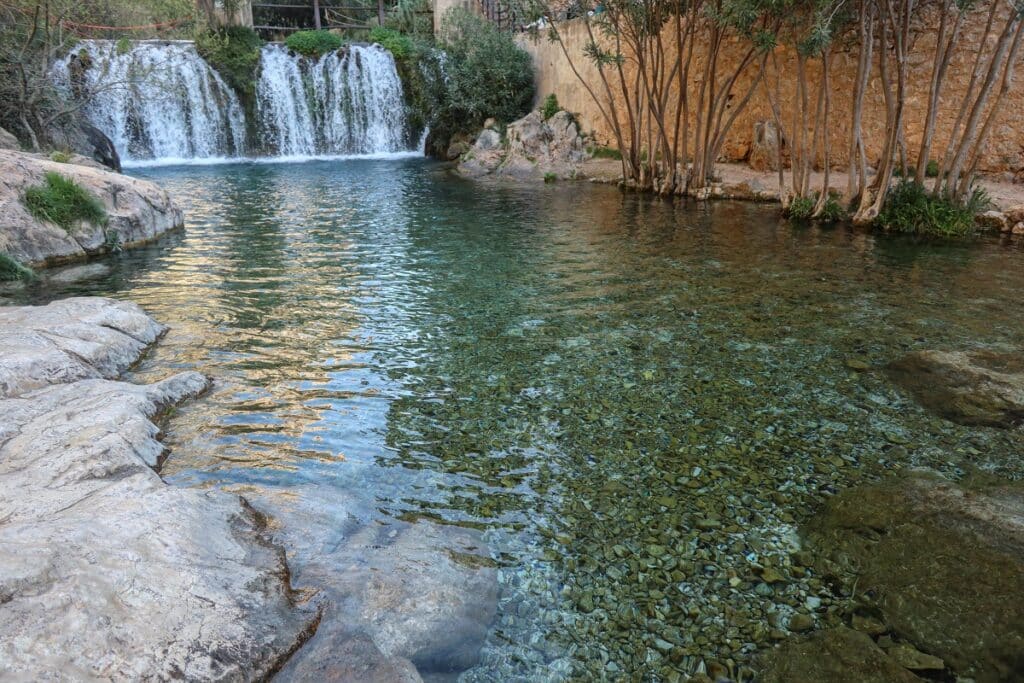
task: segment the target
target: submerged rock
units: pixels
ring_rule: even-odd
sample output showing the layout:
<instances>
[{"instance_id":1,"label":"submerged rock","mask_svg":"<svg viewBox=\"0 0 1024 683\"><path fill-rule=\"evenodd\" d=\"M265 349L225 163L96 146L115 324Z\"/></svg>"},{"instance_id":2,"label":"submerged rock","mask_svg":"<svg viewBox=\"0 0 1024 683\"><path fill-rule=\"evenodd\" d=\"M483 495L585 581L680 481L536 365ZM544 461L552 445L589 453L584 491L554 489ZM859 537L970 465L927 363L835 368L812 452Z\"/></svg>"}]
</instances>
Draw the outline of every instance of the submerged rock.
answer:
<instances>
[{"instance_id":1,"label":"submerged rock","mask_svg":"<svg viewBox=\"0 0 1024 683\"><path fill-rule=\"evenodd\" d=\"M164 451L154 417L208 388L208 379L195 372L182 373L148 386L107 380L139 357L163 329L133 305L102 299L72 299L45 307L0 309L0 413L0 538L0 660L6 675L19 680L72 679L131 679L250 680L270 676L315 628L317 613L296 607L282 553L267 542L262 521L239 497L222 492L168 487L154 471Z\"/></svg>"},{"instance_id":2,"label":"submerged rock","mask_svg":"<svg viewBox=\"0 0 1024 683\"><path fill-rule=\"evenodd\" d=\"M948 352L929 350L912 353L889 366L889 373L896 383L908 390L924 406L953 421L966 425L1011 426L1024 420L1024 359L1018 354L1001 354L986 352Z\"/></svg>"},{"instance_id":3,"label":"submerged rock","mask_svg":"<svg viewBox=\"0 0 1024 683\"><path fill-rule=\"evenodd\" d=\"M183 214L167 193L154 183L85 165L57 162L40 156L8 150L0 150L0 239L0 250L27 265L40 266L86 258L90 255L105 253L116 247L128 247L151 241L168 231L183 226ZM109 218L106 226L80 221L69 230L32 216L22 201L27 188L43 184L46 172L56 172L73 180L102 203Z\"/></svg>"},{"instance_id":4,"label":"submerged rock","mask_svg":"<svg viewBox=\"0 0 1024 683\"><path fill-rule=\"evenodd\" d=\"M1024 484L1015 483L967 488L926 473L917 473L878 484L856 487L834 497L808 527L808 540L819 552L818 571L825 576L833 576L862 602L861 614L873 614L870 625L855 613L854 626L875 634L888 629L902 649L889 653L906 666L921 670L941 668L944 662L958 675L971 677L980 683L1024 679L1024 605L1018 597L1024 593Z\"/></svg>"},{"instance_id":5,"label":"submerged rock","mask_svg":"<svg viewBox=\"0 0 1024 683\"><path fill-rule=\"evenodd\" d=\"M812 636L787 641L776 650L771 651L762 658L762 672L758 680L764 683L911 683L922 681L887 655L868 636L844 627L815 632Z\"/></svg>"}]
</instances>

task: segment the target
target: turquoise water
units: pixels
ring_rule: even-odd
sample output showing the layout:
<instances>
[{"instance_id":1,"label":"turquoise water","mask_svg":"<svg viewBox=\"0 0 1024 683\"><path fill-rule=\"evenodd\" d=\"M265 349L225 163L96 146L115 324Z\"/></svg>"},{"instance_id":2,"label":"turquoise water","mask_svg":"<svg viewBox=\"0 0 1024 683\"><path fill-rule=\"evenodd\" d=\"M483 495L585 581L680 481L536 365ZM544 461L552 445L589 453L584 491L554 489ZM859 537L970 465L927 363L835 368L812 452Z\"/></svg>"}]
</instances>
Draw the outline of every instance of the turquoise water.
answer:
<instances>
[{"instance_id":1,"label":"turquoise water","mask_svg":"<svg viewBox=\"0 0 1024 683\"><path fill-rule=\"evenodd\" d=\"M1014 479L1022 474L1023 432L958 426L929 414L890 384L883 365L918 348L1015 350L1023 338L1024 249L1017 243L932 244L786 223L771 206L735 203L679 205L586 183L525 186L476 184L451 177L442 166L411 160L149 169L144 175L165 185L187 209L187 232L104 261L110 270L89 280L0 291L9 302L39 302L72 294L110 295L135 300L172 330L132 375L143 382L183 369L199 369L216 379L211 395L181 408L167 424L165 477L176 485L226 488L244 494L272 517L299 586L328 583L350 529L381 521L431 519L481 530L499 569L500 604L480 660L461 680L672 680L716 662L742 679L770 640L774 616L810 611L819 622L836 606L820 578L789 567L798 527L828 495L859 481L907 466L931 466L955 477L975 467ZM786 580L769 586L756 577L761 566L778 567ZM865 361L869 371L851 371L848 361Z\"/></svg>"}]
</instances>

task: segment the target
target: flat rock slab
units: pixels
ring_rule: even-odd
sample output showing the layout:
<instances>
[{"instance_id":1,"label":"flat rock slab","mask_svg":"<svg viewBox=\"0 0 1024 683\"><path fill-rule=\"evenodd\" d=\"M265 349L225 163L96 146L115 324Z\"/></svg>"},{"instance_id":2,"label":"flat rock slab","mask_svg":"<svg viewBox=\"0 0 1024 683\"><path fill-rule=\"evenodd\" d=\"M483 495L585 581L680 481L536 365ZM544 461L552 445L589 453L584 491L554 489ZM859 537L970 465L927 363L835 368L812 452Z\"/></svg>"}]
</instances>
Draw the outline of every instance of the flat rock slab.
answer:
<instances>
[{"instance_id":1,"label":"flat rock slab","mask_svg":"<svg viewBox=\"0 0 1024 683\"><path fill-rule=\"evenodd\" d=\"M823 576L835 576L852 594L854 584L861 607L873 613L870 632L888 631L891 637L912 646L892 649L889 655L918 670L941 668L940 660L957 675L971 677L979 683L1024 679L1024 566L1024 484L1007 483L991 486L962 486L928 473L916 473L880 483L853 488L834 497L807 528L808 540L818 556L815 569Z\"/></svg>"},{"instance_id":2,"label":"flat rock slab","mask_svg":"<svg viewBox=\"0 0 1024 683\"><path fill-rule=\"evenodd\" d=\"M120 174L91 164L59 163L38 155L0 149L0 250L25 264L39 266L82 259L109 251L114 243L122 247L128 247L154 240L166 232L183 226L183 215L168 193L154 183ZM50 222L38 220L29 213L23 202L24 193L28 188L43 184L46 172L55 172L70 178L93 195L103 204L109 219L106 227L80 221L68 231Z\"/></svg>"},{"instance_id":3,"label":"flat rock slab","mask_svg":"<svg viewBox=\"0 0 1024 683\"><path fill-rule=\"evenodd\" d=\"M1024 421L1024 355L983 352L952 352L928 350L913 353L889 365L889 373L896 383L908 390L921 404L940 415L960 424L1005 427L1013 426Z\"/></svg>"},{"instance_id":4,"label":"flat rock slab","mask_svg":"<svg viewBox=\"0 0 1024 683\"><path fill-rule=\"evenodd\" d=\"M45 307L0 309L0 488L5 492L0 501L0 672L16 680L166 679L249 680L270 676L314 631L318 614L295 606L282 553L267 542L261 519L237 496L222 492L168 487L153 470L163 451L153 419L174 405L207 389L209 380L196 372L182 373L148 386L108 380L136 360L163 329L134 305L94 298L62 301ZM43 346L23 359L36 340Z\"/></svg>"},{"instance_id":5,"label":"flat rock slab","mask_svg":"<svg viewBox=\"0 0 1024 683\"><path fill-rule=\"evenodd\" d=\"M136 304L95 297L81 297L61 300L42 307L0 307L0 398L13 397L38 388L93 378L114 379L129 368L164 333L165 328L147 315Z\"/></svg>"}]
</instances>

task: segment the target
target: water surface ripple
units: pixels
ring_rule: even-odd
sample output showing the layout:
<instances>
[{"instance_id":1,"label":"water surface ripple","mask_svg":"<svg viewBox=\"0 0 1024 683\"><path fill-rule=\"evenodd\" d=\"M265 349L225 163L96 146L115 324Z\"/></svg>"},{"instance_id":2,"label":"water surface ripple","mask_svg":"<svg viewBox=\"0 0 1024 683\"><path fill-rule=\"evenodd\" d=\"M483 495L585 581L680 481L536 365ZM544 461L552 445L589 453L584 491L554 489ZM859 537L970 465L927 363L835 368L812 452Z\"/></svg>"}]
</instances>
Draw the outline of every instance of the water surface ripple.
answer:
<instances>
[{"instance_id":1,"label":"water surface ripple","mask_svg":"<svg viewBox=\"0 0 1024 683\"><path fill-rule=\"evenodd\" d=\"M829 494L864 479L916 464L956 475L975 467L1018 478L1024 446L1022 432L961 427L932 416L894 388L880 368L910 350L925 348L1013 350L1024 338L1019 296L1024 289L1024 253L1012 244L921 244L849 231L788 225L771 206L731 203L686 207L590 185L482 186L452 178L440 166L411 159L146 170L183 202L188 232L108 261L110 272L92 281L0 291L0 296L21 303L86 293L131 298L172 329L133 374L145 382L179 370L198 369L215 377L213 394L179 409L165 438L172 451L163 473L174 485L220 487L245 494L274 518L299 585L317 585L338 568L333 559L360 525L423 517L483 529L500 568L499 612L479 665L461 676L466 681L593 679L670 680L713 660L736 670L770 642L770 615L803 610L809 596L831 600L817 577L794 575L771 587L751 579L752 564L786 567L797 527ZM863 359L874 369L855 373L845 363Z\"/></svg>"}]
</instances>

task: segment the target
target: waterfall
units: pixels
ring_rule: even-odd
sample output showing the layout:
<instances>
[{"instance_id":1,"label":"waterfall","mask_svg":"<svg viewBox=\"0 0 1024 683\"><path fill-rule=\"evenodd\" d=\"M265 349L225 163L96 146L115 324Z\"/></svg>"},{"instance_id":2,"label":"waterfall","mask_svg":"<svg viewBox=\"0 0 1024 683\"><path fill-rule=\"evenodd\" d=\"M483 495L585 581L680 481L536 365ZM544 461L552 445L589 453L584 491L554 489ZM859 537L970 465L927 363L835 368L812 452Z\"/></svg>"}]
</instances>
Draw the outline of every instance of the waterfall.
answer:
<instances>
[{"instance_id":1,"label":"waterfall","mask_svg":"<svg viewBox=\"0 0 1024 683\"><path fill-rule=\"evenodd\" d=\"M316 59L304 58L275 43L262 47L252 111L256 119L248 122L238 96L199 55L191 42L133 42L128 49L113 41L91 40L83 42L54 68L53 79L68 97L86 94L85 116L111 139L126 165L258 156L295 158L300 157L408 153L412 144L401 83L392 54L377 45L350 45Z\"/></svg>"},{"instance_id":2,"label":"waterfall","mask_svg":"<svg viewBox=\"0 0 1024 683\"><path fill-rule=\"evenodd\" d=\"M114 41L85 41L55 68L54 79L70 95L72 91L87 94L86 117L112 140L126 163L154 160L206 159L227 156L238 156L245 153L245 117L237 96L198 54L192 44L184 42L162 43L138 42L124 52Z\"/></svg>"},{"instance_id":3,"label":"waterfall","mask_svg":"<svg viewBox=\"0 0 1024 683\"><path fill-rule=\"evenodd\" d=\"M392 55L378 45L351 45L313 60L301 57L278 45L267 45L262 50L260 75L257 84L257 104L262 144L268 152L284 156L292 156L389 153L407 150L409 143L402 88Z\"/></svg>"}]
</instances>

